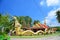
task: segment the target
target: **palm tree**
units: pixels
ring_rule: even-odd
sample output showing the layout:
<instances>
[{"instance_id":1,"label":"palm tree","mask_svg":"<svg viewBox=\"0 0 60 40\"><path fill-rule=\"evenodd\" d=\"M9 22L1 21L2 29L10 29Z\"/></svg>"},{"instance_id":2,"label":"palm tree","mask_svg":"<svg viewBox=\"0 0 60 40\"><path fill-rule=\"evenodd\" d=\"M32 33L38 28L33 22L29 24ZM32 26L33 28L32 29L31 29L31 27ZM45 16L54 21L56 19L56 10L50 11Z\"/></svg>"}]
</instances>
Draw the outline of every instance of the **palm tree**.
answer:
<instances>
[{"instance_id":1,"label":"palm tree","mask_svg":"<svg viewBox=\"0 0 60 40\"><path fill-rule=\"evenodd\" d=\"M60 23L60 11L59 9L56 13L58 22Z\"/></svg>"}]
</instances>

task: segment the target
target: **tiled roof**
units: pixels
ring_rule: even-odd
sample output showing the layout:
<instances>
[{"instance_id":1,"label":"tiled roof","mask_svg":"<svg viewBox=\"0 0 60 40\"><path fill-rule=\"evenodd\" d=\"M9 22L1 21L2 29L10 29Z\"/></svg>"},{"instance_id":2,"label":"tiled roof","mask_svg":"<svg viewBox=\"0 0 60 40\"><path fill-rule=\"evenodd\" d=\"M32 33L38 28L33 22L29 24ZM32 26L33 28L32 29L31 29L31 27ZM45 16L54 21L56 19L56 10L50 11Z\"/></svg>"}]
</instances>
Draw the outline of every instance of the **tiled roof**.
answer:
<instances>
[{"instance_id":1,"label":"tiled roof","mask_svg":"<svg viewBox=\"0 0 60 40\"><path fill-rule=\"evenodd\" d=\"M48 28L48 26L44 24L37 24L40 26L44 28Z\"/></svg>"}]
</instances>

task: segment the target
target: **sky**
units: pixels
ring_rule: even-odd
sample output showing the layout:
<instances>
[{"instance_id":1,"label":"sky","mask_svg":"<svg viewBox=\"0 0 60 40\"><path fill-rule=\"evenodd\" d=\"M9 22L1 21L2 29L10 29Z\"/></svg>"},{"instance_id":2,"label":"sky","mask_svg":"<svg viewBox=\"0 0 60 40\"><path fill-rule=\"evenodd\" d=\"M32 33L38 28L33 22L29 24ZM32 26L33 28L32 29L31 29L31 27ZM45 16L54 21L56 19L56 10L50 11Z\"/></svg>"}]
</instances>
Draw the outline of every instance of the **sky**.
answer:
<instances>
[{"instance_id":1,"label":"sky","mask_svg":"<svg viewBox=\"0 0 60 40\"><path fill-rule=\"evenodd\" d=\"M60 0L0 0L0 13L4 13L2 14L7 13L8 13L13 16L29 16L34 20L40 20L41 23L44 23L44 20L46 20L47 25L52 26L60 26L60 25L57 20L56 17L56 11L60 10Z\"/></svg>"}]
</instances>

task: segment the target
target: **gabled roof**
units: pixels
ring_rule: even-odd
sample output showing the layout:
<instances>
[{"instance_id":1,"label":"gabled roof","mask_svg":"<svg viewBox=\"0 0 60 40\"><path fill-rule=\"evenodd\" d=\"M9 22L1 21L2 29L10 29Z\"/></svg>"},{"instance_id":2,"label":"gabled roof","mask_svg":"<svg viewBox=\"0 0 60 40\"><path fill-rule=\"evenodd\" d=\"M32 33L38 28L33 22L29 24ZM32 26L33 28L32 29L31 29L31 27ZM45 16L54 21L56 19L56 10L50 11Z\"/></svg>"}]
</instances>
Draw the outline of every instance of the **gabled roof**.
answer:
<instances>
[{"instance_id":1,"label":"gabled roof","mask_svg":"<svg viewBox=\"0 0 60 40\"><path fill-rule=\"evenodd\" d=\"M48 28L48 26L44 24L37 24L43 28Z\"/></svg>"}]
</instances>

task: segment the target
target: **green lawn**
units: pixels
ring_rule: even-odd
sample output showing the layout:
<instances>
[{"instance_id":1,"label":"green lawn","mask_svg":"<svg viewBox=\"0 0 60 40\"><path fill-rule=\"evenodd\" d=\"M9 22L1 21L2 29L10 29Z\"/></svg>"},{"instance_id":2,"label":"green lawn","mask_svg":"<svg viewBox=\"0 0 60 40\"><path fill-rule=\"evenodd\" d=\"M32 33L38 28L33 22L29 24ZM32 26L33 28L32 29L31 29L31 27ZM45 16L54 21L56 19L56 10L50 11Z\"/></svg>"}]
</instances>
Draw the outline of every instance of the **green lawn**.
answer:
<instances>
[{"instance_id":1,"label":"green lawn","mask_svg":"<svg viewBox=\"0 0 60 40\"><path fill-rule=\"evenodd\" d=\"M40 35L28 36L11 36L11 38L41 38L45 37L56 36L60 36L60 32L56 32L56 33L44 35Z\"/></svg>"}]
</instances>

